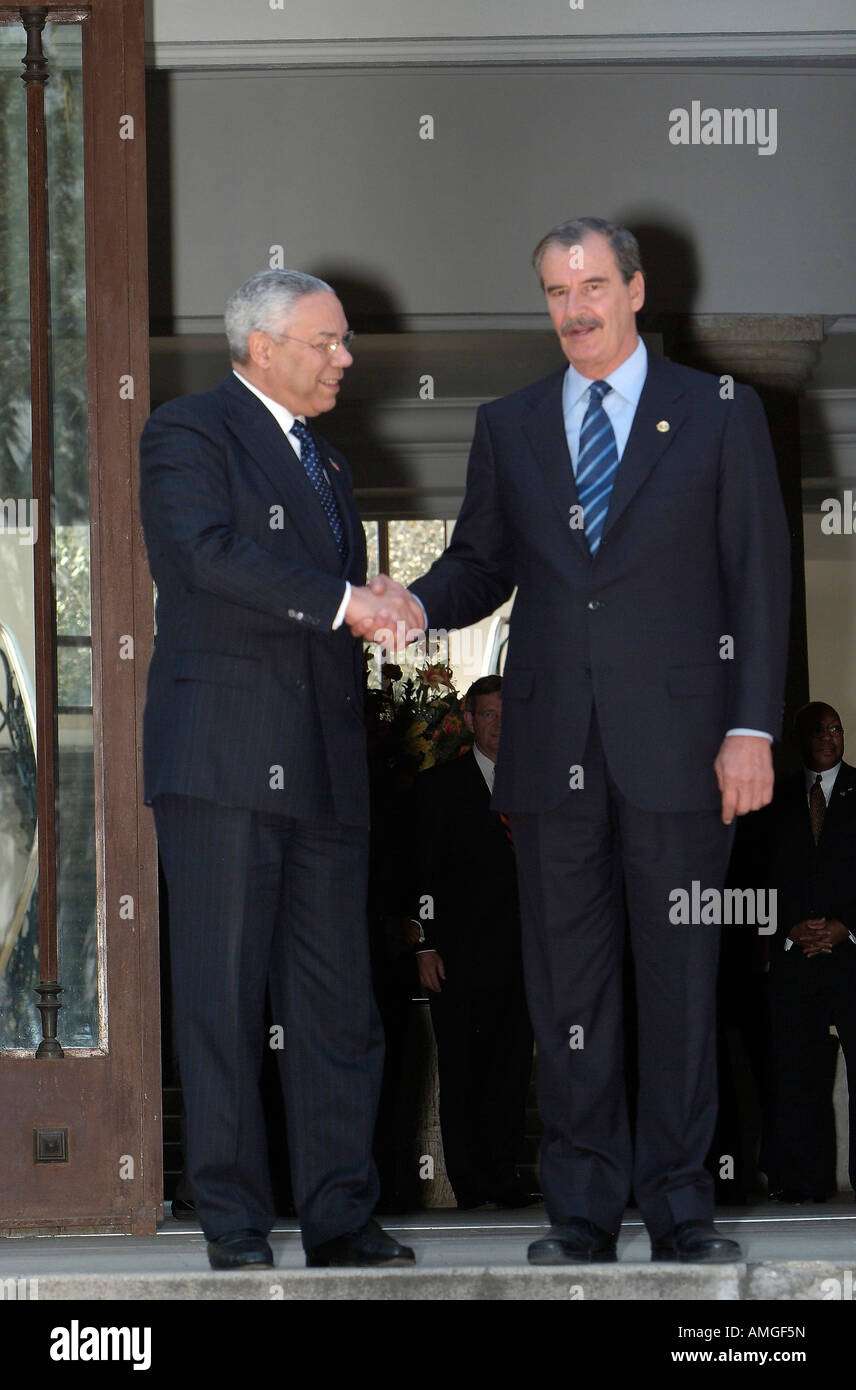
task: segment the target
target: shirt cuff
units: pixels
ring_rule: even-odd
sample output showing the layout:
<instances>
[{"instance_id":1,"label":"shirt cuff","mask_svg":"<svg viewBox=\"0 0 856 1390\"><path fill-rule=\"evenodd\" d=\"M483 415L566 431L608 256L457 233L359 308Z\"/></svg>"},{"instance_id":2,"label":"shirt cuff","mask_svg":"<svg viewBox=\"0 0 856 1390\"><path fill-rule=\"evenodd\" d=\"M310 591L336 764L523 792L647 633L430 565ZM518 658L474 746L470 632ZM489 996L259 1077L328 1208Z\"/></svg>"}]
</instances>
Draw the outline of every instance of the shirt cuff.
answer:
<instances>
[{"instance_id":1,"label":"shirt cuff","mask_svg":"<svg viewBox=\"0 0 856 1390\"><path fill-rule=\"evenodd\" d=\"M346 610L350 601L351 595L352 587L349 581L345 581L345 589L344 596L334 619L332 626L332 630L337 630L343 623Z\"/></svg>"},{"instance_id":2,"label":"shirt cuff","mask_svg":"<svg viewBox=\"0 0 856 1390\"><path fill-rule=\"evenodd\" d=\"M795 943L790 937L786 938L785 949L788 952ZM856 945L856 936L853 932L848 932L849 941Z\"/></svg>"},{"instance_id":3,"label":"shirt cuff","mask_svg":"<svg viewBox=\"0 0 856 1390\"><path fill-rule=\"evenodd\" d=\"M425 607L421 600L413 591L408 589L408 592L413 599L418 603L423 615L424 623L424 627L427 632L428 626L428 619Z\"/></svg>"},{"instance_id":4,"label":"shirt cuff","mask_svg":"<svg viewBox=\"0 0 856 1390\"><path fill-rule=\"evenodd\" d=\"M773 736L767 732L746 728L732 728L727 731L726 736L751 736L763 738L773 743Z\"/></svg>"}]
</instances>

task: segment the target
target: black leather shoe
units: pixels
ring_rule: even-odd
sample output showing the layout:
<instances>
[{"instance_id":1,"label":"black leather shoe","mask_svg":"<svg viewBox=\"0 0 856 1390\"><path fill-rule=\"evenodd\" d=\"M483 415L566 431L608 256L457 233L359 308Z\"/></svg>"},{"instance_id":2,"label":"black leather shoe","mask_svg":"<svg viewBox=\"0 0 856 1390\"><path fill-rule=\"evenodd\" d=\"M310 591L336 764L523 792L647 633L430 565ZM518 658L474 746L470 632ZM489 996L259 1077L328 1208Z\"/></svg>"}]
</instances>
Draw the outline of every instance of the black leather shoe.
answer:
<instances>
[{"instance_id":1,"label":"black leather shoe","mask_svg":"<svg viewBox=\"0 0 856 1390\"><path fill-rule=\"evenodd\" d=\"M588 1220L580 1218L572 1218L566 1221L552 1225L547 1236L533 1242L528 1248L528 1262L537 1265L550 1265L617 1262L616 1237Z\"/></svg>"},{"instance_id":2,"label":"black leather shoe","mask_svg":"<svg viewBox=\"0 0 856 1390\"><path fill-rule=\"evenodd\" d=\"M784 1188L772 1194L772 1199L782 1204L797 1205L813 1202L819 1204L824 1204L827 1200L826 1195L813 1196L796 1189Z\"/></svg>"},{"instance_id":3,"label":"black leather shoe","mask_svg":"<svg viewBox=\"0 0 856 1390\"><path fill-rule=\"evenodd\" d=\"M207 1248L210 1265L214 1269L240 1269L271 1268L274 1264L273 1254L270 1246L263 1233L253 1229L244 1229L229 1233L208 1242Z\"/></svg>"},{"instance_id":4,"label":"black leather shoe","mask_svg":"<svg viewBox=\"0 0 856 1390\"><path fill-rule=\"evenodd\" d=\"M737 1242L720 1235L712 1223L704 1220L689 1220L677 1224L666 1234L656 1239L652 1238L651 1261L691 1263L731 1263L743 1259L741 1248Z\"/></svg>"},{"instance_id":5,"label":"black leather shoe","mask_svg":"<svg viewBox=\"0 0 856 1390\"><path fill-rule=\"evenodd\" d=\"M197 1219L197 1213L195 1203L191 1200L187 1200L175 1197L172 1201L171 1206L171 1213L174 1220L181 1221L191 1221Z\"/></svg>"},{"instance_id":6,"label":"black leather shoe","mask_svg":"<svg viewBox=\"0 0 856 1390\"><path fill-rule=\"evenodd\" d=\"M415 1255L412 1249L399 1243L371 1219L364 1227L357 1231L334 1238L306 1251L306 1266L315 1268L326 1267L389 1267L409 1265L415 1263Z\"/></svg>"}]
</instances>

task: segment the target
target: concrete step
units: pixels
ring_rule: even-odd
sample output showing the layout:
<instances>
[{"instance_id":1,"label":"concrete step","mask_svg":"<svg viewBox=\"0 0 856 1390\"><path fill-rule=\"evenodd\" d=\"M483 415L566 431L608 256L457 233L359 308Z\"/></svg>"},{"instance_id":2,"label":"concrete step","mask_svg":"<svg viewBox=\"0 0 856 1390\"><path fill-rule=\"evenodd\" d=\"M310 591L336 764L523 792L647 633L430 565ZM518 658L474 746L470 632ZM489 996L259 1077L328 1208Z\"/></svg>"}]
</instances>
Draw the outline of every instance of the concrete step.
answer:
<instances>
[{"instance_id":1,"label":"concrete step","mask_svg":"<svg viewBox=\"0 0 856 1390\"><path fill-rule=\"evenodd\" d=\"M270 1237L277 1267L268 1271L215 1273L208 1268L205 1240L198 1226L166 1220L155 1236L82 1236L0 1239L0 1295L7 1300L224 1300L567 1301L792 1301L853 1301L856 1270L856 1207L844 1201L821 1208L771 1208L766 1205L720 1213L718 1223L723 1234L740 1240L745 1259L737 1264L714 1266L651 1264L648 1238L640 1221L630 1213L619 1238L619 1263L535 1268L526 1263L527 1244L545 1231L546 1215L540 1207L518 1212L424 1212L382 1219L387 1230L415 1249L416 1266L392 1270L307 1270L296 1222L279 1221Z\"/></svg>"},{"instance_id":2,"label":"concrete step","mask_svg":"<svg viewBox=\"0 0 856 1390\"><path fill-rule=\"evenodd\" d=\"M57 1274L38 1276L36 1296L39 1301L176 1301L180 1300L243 1301L427 1301L731 1301L765 1299L824 1299L823 1289L829 1279L844 1280L844 1267L818 1261L797 1265L734 1265L678 1268L635 1265L585 1267L496 1269L480 1267L422 1268L387 1270L283 1270L216 1273L212 1271L93 1274Z\"/></svg>"}]
</instances>

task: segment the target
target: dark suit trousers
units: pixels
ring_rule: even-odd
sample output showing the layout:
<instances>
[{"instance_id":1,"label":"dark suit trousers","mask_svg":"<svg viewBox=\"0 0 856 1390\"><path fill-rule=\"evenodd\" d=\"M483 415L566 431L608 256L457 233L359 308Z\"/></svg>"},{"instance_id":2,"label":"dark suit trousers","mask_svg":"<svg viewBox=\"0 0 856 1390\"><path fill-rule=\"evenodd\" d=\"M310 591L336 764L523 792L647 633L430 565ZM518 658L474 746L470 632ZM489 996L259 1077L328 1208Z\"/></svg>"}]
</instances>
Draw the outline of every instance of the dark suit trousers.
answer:
<instances>
[{"instance_id":1,"label":"dark suit trousers","mask_svg":"<svg viewBox=\"0 0 856 1390\"><path fill-rule=\"evenodd\" d=\"M187 1173L205 1235L210 1239L243 1227L268 1232L275 1218L259 1082L264 1048L279 1040L265 1034L265 988L269 982L273 1024L283 1029L282 1047L276 1049L286 1111L294 1197L306 1248L361 1227L371 1216L379 1191L371 1149L383 1061L383 1034L371 987L366 916L367 831L330 822L305 822L179 796L163 796L153 802L159 842L169 892L172 971L179 1056L187 1118Z\"/></svg>"},{"instance_id":2,"label":"dark suit trousers","mask_svg":"<svg viewBox=\"0 0 856 1390\"><path fill-rule=\"evenodd\" d=\"M836 1027L846 1063L849 1095L849 1177L856 1190L856 946L848 940L835 947L829 956L806 957L799 946L777 953L770 979L773 1053L776 1080L775 1123L780 1185L813 1197L826 1195L834 1186L834 1170L829 1141L834 1131L831 1096L834 1040L829 1037L829 1025Z\"/></svg>"},{"instance_id":3,"label":"dark suit trousers","mask_svg":"<svg viewBox=\"0 0 856 1390\"><path fill-rule=\"evenodd\" d=\"M439 994L430 994L430 1005L438 1055L440 1121L447 1174L456 1197L499 1197L514 1184L524 1138L526 1104L533 1061L533 1039L522 985L522 963L509 950L504 969L488 966L479 977L467 972L462 980L458 978L459 963L452 954L445 955L446 979Z\"/></svg>"},{"instance_id":4,"label":"dark suit trousers","mask_svg":"<svg viewBox=\"0 0 856 1390\"><path fill-rule=\"evenodd\" d=\"M629 805L609 776L594 715L584 760L584 788L574 789L557 809L544 814L511 816L520 880L526 986L536 1039L539 1106L544 1126L541 1154L541 1183L550 1219L582 1217L617 1232L631 1187L650 1234L656 1238L679 1221L713 1217L713 1183L704 1165L714 1130L717 1109L715 996L720 926L671 924L669 892L699 880L703 888L723 886L733 836L715 813L651 813ZM622 962L625 922L622 886L626 895L637 991L639 1088L635 1156L631 1147L625 1090L622 993Z\"/></svg>"}]
</instances>

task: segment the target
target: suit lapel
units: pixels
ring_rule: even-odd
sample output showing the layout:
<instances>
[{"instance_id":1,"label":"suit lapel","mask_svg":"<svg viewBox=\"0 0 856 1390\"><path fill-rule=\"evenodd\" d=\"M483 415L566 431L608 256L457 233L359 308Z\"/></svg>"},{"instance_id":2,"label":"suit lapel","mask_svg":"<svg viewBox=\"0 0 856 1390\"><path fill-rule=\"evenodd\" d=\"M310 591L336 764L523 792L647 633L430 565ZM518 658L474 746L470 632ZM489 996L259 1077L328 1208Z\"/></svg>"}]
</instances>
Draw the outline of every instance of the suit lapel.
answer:
<instances>
[{"instance_id":1,"label":"suit lapel","mask_svg":"<svg viewBox=\"0 0 856 1390\"><path fill-rule=\"evenodd\" d=\"M476 760L473 748L463 759L463 766L467 780L466 790L471 801L479 805L489 805L491 794L481 770Z\"/></svg>"},{"instance_id":2,"label":"suit lapel","mask_svg":"<svg viewBox=\"0 0 856 1390\"><path fill-rule=\"evenodd\" d=\"M805 790L804 775L801 769L787 778L782 787L782 805L788 822L798 826L813 851L814 842L808 806L808 797Z\"/></svg>"},{"instance_id":3,"label":"suit lapel","mask_svg":"<svg viewBox=\"0 0 856 1390\"><path fill-rule=\"evenodd\" d=\"M523 418L523 429L531 445L548 491L561 514L569 535L587 560L592 559L582 527L571 527L571 508L580 505L564 425L562 394L565 372L564 368L544 381L542 390L530 401Z\"/></svg>"},{"instance_id":4,"label":"suit lapel","mask_svg":"<svg viewBox=\"0 0 856 1390\"><path fill-rule=\"evenodd\" d=\"M657 463L676 438L687 416L689 405L666 360L649 353L646 379L612 491L604 529L604 535L614 526ZM570 519L570 508L579 502L565 431L562 402L562 390L565 373L563 369L543 382L543 388L530 402L523 417L523 429L531 444L549 493L567 523ZM587 559L591 558L583 529L569 528L569 532ZM668 430L656 428L660 423L668 423Z\"/></svg>"},{"instance_id":5,"label":"suit lapel","mask_svg":"<svg viewBox=\"0 0 856 1390\"><path fill-rule=\"evenodd\" d=\"M300 511L301 533L306 542L323 557L328 567L340 573L343 565L337 546L319 498L289 441L267 407L232 375L223 383L228 399L226 424L246 452L250 454L287 506ZM318 443L322 458L326 458L327 450ZM354 542L351 532L348 543ZM342 507L344 517L347 509Z\"/></svg>"},{"instance_id":6,"label":"suit lapel","mask_svg":"<svg viewBox=\"0 0 856 1390\"><path fill-rule=\"evenodd\" d=\"M856 770L842 761L842 763L835 781L824 818L823 828L825 831L828 825L833 828L853 813L852 803L856 793Z\"/></svg>"},{"instance_id":7,"label":"suit lapel","mask_svg":"<svg viewBox=\"0 0 856 1390\"><path fill-rule=\"evenodd\" d=\"M687 416L689 403L683 398L683 389L675 381L669 365L664 359L649 353L647 375L624 452L615 478L603 531L604 537L616 523L666 450L671 447ZM668 429L657 428L668 423Z\"/></svg>"}]
</instances>

